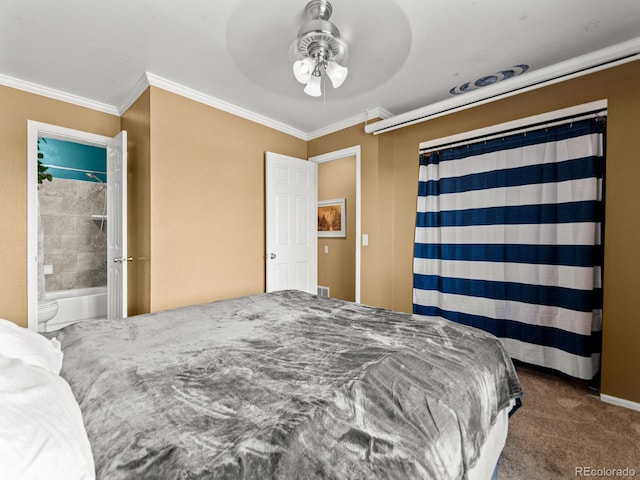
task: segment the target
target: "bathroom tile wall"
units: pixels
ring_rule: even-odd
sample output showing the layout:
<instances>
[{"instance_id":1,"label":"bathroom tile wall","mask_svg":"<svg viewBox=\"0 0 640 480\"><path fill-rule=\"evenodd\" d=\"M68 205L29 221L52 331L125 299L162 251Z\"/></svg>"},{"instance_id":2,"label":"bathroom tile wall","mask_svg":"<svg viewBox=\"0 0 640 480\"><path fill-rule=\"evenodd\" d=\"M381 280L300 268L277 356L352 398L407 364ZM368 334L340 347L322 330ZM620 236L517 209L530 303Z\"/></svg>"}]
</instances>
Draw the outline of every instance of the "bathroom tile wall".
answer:
<instances>
[{"instance_id":1,"label":"bathroom tile wall","mask_svg":"<svg viewBox=\"0 0 640 480\"><path fill-rule=\"evenodd\" d=\"M107 285L106 260L106 236L107 226L105 221L101 231L101 221L91 219L91 214L105 214L106 189L104 185L94 182L54 178L52 182L43 182L39 187L40 219L43 236L44 265L52 265L54 273L45 275L46 291L52 291Z\"/></svg>"}]
</instances>

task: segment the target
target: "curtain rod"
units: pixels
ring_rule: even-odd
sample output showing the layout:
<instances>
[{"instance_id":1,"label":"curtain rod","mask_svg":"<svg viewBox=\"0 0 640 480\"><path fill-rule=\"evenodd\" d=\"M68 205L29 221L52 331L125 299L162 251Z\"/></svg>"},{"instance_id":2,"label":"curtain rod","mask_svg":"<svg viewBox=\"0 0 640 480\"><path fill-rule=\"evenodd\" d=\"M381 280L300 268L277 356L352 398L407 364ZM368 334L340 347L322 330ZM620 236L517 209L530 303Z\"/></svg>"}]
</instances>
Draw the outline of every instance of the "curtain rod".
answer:
<instances>
[{"instance_id":1,"label":"curtain rod","mask_svg":"<svg viewBox=\"0 0 640 480\"><path fill-rule=\"evenodd\" d=\"M608 103L606 99L599 100L530 116L468 131L424 141L419 144L419 149L423 150L439 145L450 144L468 140L474 137L481 137L496 134L508 130L527 127L533 124L553 122L566 117L573 117L607 109Z\"/></svg>"},{"instance_id":2,"label":"curtain rod","mask_svg":"<svg viewBox=\"0 0 640 480\"><path fill-rule=\"evenodd\" d=\"M607 116L607 107L594 111L558 118L557 120L545 121L507 129L483 135L473 136L463 140L445 143L419 149L421 154L428 153L439 150L441 150L478 142L491 140L509 135L514 135L519 133L528 132L535 129L547 128L574 122L590 118L601 118Z\"/></svg>"}]
</instances>

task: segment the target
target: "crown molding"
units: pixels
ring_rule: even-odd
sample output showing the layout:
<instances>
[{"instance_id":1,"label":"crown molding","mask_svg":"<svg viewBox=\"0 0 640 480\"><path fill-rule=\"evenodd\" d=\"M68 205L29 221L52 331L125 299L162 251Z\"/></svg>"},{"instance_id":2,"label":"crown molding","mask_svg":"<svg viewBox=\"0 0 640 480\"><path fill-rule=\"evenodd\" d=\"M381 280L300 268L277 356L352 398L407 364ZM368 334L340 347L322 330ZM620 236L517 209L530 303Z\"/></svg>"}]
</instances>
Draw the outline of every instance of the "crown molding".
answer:
<instances>
[{"instance_id":1,"label":"crown molding","mask_svg":"<svg viewBox=\"0 0 640 480\"><path fill-rule=\"evenodd\" d=\"M305 132L265 116L234 105L149 72L145 72L132 87L129 94L123 102L117 107L23 80L5 75L0 73L0 84L9 87L91 109L116 116L122 116L150 86L158 87L184 97L263 125L281 132L307 141L362 123L374 118L386 119L392 116L389 112L379 107L369 110L364 113L333 124L310 133Z\"/></svg>"},{"instance_id":2,"label":"crown molding","mask_svg":"<svg viewBox=\"0 0 640 480\"><path fill-rule=\"evenodd\" d=\"M374 118L388 119L392 114L380 107L368 110L362 114L357 115L315 131L307 133L283 123L237 106L198 91L150 72L145 72L135 84L130 94L118 109L123 114L149 86L154 86L181 96L252 121L307 141L362 123Z\"/></svg>"},{"instance_id":3,"label":"crown molding","mask_svg":"<svg viewBox=\"0 0 640 480\"><path fill-rule=\"evenodd\" d=\"M114 106L99 102L86 98L44 86L2 74L0 74L0 84L9 87L46 97L99 111L105 113L118 116L120 115L118 109Z\"/></svg>"},{"instance_id":4,"label":"crown molding","mask_svg":"<svg viewBox=\"0 0 640 480\"><path fill-rule=\"evenodd\" d=\"M117 107L62 91L9 76L0 73L0 84L9 87L102 112L117 116L122 116L149 86L155 86L201 103L227 112L266 126L301 139L308 142L308 134L300 130L262 115L250 111L215 98L148 72L145 72L134 85L126 99Z\"/></svg>"},{"instance_id":5,"label":"crown molding","mask_svg":"<svg viewBox=\"0 0 640 480\"><path fill-rule=\"evenodd\" d=\"M150 85L149 81L147 77L146 71L138 80L134 85L125 99L118 107L118 110L121 116L128 110L147 89Z\"/></svg>"},{"instance_id":6,"label":"crown molding","mask_svg":"<svg viewBox=\"0 0 640 480\"><path fill-rule=\"evenodd\" d=\"M262 115L237 106L164 78L146 71L146 77L149 85L157 87L198 102L266 126L301 139L306 141L307 133L283 123Z\"/></svg>"},{"instance_id":7,"label":"crown molding","mask_svg":"<svg viewBox=\"0 0 640 480\"><path fill-rule=\"evenodd\" d=\"M307 134L307 141L321 137L362 123L365 123L370 120L376 118L387 119L393 116L392 114L386 110L380 107L375 107L377 108L370 109L361 114L349 118L314 131Z\"/></svg>"},{"instance_id":8,"label":"crown molding","mask_svg":"<svg viewBox=\"0 0 640 480\"><path fill-rule=\"evenodd\" d=\"M425 121L536 89L610 68L640 59L640 36L636 38L562 62L535 70L530 71L525 74L438 102L365 126L365 132L379 134Z\"/></svg>"}]
</instances>

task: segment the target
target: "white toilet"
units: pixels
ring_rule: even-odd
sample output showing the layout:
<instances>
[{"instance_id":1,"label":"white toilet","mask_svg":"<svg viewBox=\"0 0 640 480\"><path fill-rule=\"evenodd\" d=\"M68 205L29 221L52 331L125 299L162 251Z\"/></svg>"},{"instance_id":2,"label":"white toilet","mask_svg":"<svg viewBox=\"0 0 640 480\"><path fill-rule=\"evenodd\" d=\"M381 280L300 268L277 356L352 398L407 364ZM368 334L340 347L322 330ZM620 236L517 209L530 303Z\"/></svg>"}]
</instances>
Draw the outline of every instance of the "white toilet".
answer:
<instances>
[{"instance_id":1,"label":"white toilet","mask_svg":"<svg viewBox=\"0 0 640 480\"><path fill-rule=\"evenodd\" d=\"M58 310L58 304L57 300L48 300L39 300L38 305L38 331L42 332L46 332L46 326L47 322L53 318L57 314Z\"/></svg>"}]
</instances>

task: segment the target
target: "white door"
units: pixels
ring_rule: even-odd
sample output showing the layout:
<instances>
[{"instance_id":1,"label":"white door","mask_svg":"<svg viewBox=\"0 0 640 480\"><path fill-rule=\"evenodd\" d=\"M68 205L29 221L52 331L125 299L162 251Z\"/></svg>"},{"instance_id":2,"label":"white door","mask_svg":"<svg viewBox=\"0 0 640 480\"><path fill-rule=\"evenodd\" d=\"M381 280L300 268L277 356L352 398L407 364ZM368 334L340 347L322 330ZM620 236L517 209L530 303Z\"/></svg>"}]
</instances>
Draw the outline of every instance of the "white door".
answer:
<instances>
[{"instance_id":1,"label":"white door","mask_svg":"<svg viewBox=\"0 0 640 480\"><path fill-rule=\"evenodd\" d=\"M107 268L108 302L107 315L109 319L121 319L127 317L127 263L133 259L127 256L127 176L127 135L126 131L122 131L115 137L107 142Z\"/></svg>"},{"instance_id":2,"label":"white door","mask_svg":"<svg viewBox=\"0 0 640 480\"><path fill-rule=\"evenodd\" d=\"M317 165L311 162L270 152L267 152L265 161L266 225L266 292L288 289L294 289L317 294Z\"/></svg>"}]
</instances>

